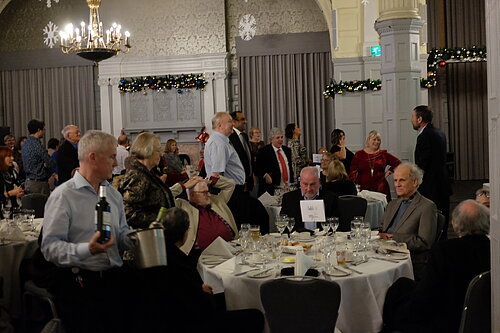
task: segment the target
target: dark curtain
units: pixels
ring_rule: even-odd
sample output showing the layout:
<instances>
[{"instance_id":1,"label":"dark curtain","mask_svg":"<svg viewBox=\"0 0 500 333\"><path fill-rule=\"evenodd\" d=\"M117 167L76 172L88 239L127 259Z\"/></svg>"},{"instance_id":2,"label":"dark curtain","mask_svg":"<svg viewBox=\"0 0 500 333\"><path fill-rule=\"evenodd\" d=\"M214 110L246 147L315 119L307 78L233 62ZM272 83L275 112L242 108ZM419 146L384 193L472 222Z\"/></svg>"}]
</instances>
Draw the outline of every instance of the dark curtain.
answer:
<instances>
[{"instance_id":1,"label":"dark curtain","mask_svg":"<svg viewBox=\"0 0 500 333\"><path fill-rule=\"evenodd\" d=\"M324 88L333 74L333 66L330 52L317 52L315 53L305 53L270 55L246 56L239 56L239 79L241 111L245 113L249 121L249 126L258 126L261 130L263 140L267 140L269 131L273 127L284 129L288 123L297 123L303 133L301 140L308 149L309 156L320 147L329 147L329 138L334 125L334 112L332 99L325 100L322 94Z\"/></svg>"},{"instance_id":2,"label":"dark curtain","mask_svg":"<svg viewBox=\"0 0 500 333\"><path fill-rule=\"evenodd\" d=\"M0 71L0 118L3 125L11 127L11 133L16 136L28 135L27 126L28 121L34 118L44 120L46 125L45 141L52 137L60 138L62 128L69 124L78 125L83 134L86 130L97 128L95 85L95 75L93 65L85 66L32 69L12 70Z\"/></svg>"},{"instance_id":3,"label":"dark curtain","mask_svg":"<svg viewBox=\"0 0 500 333\"><path fill-rule=\"evenodd\" d=\"M455 154L455 179L462 180L485 179L489 178L488 161L487 88L486 83L486 62L479 63L448 63L446 67L439 70L438 81L438 87L429 90L429 104L436 114L436 122L438 126L448 125L449 150ZM429 42L429 50L433 47L470 47L474 45L482 46L486 44L485 29L485 7L484 0L428 0Z\"/></svg>"}]
</instances>

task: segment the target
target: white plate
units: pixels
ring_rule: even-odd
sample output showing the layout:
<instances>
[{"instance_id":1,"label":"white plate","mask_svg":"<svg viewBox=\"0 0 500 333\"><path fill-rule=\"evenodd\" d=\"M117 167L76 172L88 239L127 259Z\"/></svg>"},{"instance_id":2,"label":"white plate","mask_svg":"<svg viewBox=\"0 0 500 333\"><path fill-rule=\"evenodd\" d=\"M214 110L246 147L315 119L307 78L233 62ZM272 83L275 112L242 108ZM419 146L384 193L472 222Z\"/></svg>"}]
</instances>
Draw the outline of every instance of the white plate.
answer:
<instances>
[{"instance_id":1,"label":"white plate","mask_svg":"<svg viewBox=\"0 0 500 333\"><path fill-rule=\"evenodd\" d=\"M208 265L217 265L222 263L226 261L228 259L220 258L202 258L201 260L203 264Z\"/></svg>"},{"instance_id":2,"label":"white plate","mask_svg":"<svg viewBox=\"0 0 500 333\"><path fill-rule=\"evenodd\" d=\"M336 270L333 270L329 273L325 271L326 274L330 276L339 277L343 277L348 276L352 273L343 272L335 269Z\"/></svg>"},{"instance_id":3,"label":"white plate","mask_svg":"<svg viewBox=\"0 0 500 333\"><path fill-rule=\"evenodd\" d=\"M265 278L270 276L273 274L273 270L270 270L264 273L261 273L267 270L263 270L259 269L254 271L248 272L247 276L253 278Z\"/></svg>"},{"instance_id":4,"label":"white plate","mask_svg":"<svg viewBox=\"0 0 500 333\"><path fill-rule=\"evenodd\" d=\"M386 255L387 258L398 260L404 260L408 258L409 256L408 254L402 253L391 253Z\"/></svg>"}]
</instances>

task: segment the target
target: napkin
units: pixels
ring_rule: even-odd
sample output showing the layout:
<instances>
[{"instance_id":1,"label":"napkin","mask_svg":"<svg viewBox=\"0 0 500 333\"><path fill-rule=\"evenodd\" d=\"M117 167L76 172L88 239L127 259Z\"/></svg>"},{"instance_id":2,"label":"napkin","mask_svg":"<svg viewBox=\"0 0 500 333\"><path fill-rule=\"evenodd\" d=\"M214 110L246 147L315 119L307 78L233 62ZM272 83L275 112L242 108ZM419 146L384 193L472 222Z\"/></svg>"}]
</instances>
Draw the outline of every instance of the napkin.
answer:
<instances>
[{"instance_id":1,"label":"napkin","mask_svg":"<svg viewBox=\"0 0 500 333\"><path fill-rule=\"evenodd\" d=\"M241 265L237 265L236 262L236 257L231 257L233 258L229 259L222 263L217 266L216 267L217 270L222 272L231 273L236 273L238 267L240 271L241 269Z\"/></svg>"},{"instance_id":2,"label":"napkin","mask_svg":"<svg viewBox=\"0 0 500 333\"><path fill-rule=\"evenodd\" d=\"M272 206L280 206L279 201L278 203L278 198L275 197L270 195L268 192L264 192L258 199L263 205Z\"/></svg>"},{"instance_id":3,"label":"napkin","mask_svg":"<svg viewBox=\"0 0 500 333\"><path fill-rule=\"evenodd\" d=\"M282 249L284 253L288 253L295 254L300 251L303 251L303 247L300 245L296 245L298 246L283 246Z\"/></svg>"},{"instance_id":4,"label":"napkin","mask_svg":"<svg viewBox=\"0 0 500 333\"><path fill-rule=\"evenodd\" d=\"M365 198L367 200L373 200L380 201L384 203L384 205L387 205L387 202L386 195L382 193L365 190L362 190L362 191L358 193L358 196Z\"/></svg>"},{"instance_id":5,"label":"napkin","mask_svg":"<svg viewBox=\"0 0 500 333\"><path fill-rule=\"evenodd\" d=\"M398 243L392 240L387 240L389 241L384 241L380 242L379 252L380 251L384 253L385 250L385 253L392 251L392 252L396 252L409 254L410 252L407 248L407 247L406 243Z\"/></svg>"},{"instance_id":6,"label":"napkin","mask_svg":"<svg viewBox=\"0 0 500 333\"><path fill-rule=\"evenodd\" d=\"M304 276L308 269L312 267L314 263L313 259L306 255L305 255L303 251L298 251L296 254L295 270L295 274L298 276Z\"/></svg>"},{"instance_id":7,"label":"napkin","mask_svg":"<svg viewBox=\"0 0 500 333\"><path fill-rule=\"evenodd\" d=\"M212 255L224 257L229 258L233 257L236 252L236 249L223 239L219 236L202 252L202 255Z\"/></svg>"},{"instance_id":8,"label":"napkin","mask_svg":"<svg viewBox=\"0 0 500 333\"><path fill-rule=\"evenodd\" d=\"M2 223L0 226L0 239L2 239L10 241L24 241L25 237L23 233L20 229L20 228L15 225L14 225L7 223Z\"/></svg>"}]
</instances>

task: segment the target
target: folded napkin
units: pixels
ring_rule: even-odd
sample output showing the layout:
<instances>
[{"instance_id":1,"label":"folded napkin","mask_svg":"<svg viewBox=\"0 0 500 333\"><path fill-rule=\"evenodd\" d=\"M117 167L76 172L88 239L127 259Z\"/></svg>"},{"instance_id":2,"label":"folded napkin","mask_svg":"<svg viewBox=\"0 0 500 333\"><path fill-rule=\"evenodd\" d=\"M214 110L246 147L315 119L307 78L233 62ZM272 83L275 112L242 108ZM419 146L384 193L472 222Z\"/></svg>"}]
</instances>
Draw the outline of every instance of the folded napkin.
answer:
<instances>
[{"instance_id":1,"label":"folded napkin","mask_svg":"<svg viewBox=\"0 0 500 333\"><path fill-rule=\"evenodd\" d=\"M362 190L362 191L358 193L358 196L365 198L367 200L373 200L380 201L384 203L384 205L387 205L387 202L386 195L382 193L365 190Z\"/></svg>"},{"instance_id":2,"label":"folded napkin","mask_svg":"<svg viewBox=\"0 0 500 333\"><path fill-rule=\"evenodd\" d=\"M236 262L236 257L233 257L216 266L217 271L223 272L230 273L236 272L237 268L241 269L241 265L237 265Z\"/></svg>"},{"instance_id":3,"label":"folded napkin","mask_svg":"<svg viewBox=\"0 0 500 333\"><path fill-rule=\"evenodd\" d=\"M268 192L264 192L258 199L263 205L272 206L280 206L279 199L275 197L270 195Z\"/></svg>"},{"instance_id":4,"label":"folded napkin","mask_svg":"<svg viewBox=\"0 0 500 333\"><path fill-rule=\"evenodd\" d=\"M233 257L236 252L236 249L223 239L219 236L202 252L202 255L212 255L224 257L228 258Z\"/></svg>"},{"instance_id":5,"label":"folded napkin","mask_svg":"<svg viewBox=\"0 0 500 333\"><path fill-rule=\"evenodd\" d=\"M388 240L380 242L380 246L378 250L381 253L396 252L409 254L410 252L407 248L407 247L406 243L398 243L392 240Z\"/></svg>"},{"instance_id":6,"label":"folded napkin","mask_svg":"<svg viewBox=\"0 0 500 333\"><path fill-rule=\"evenodd\" d=\"M295 246L284 246L283 245L282 250L284 253L288 253L295 254L300 251L303 251L303 247L301 245L297 245Z\"/></svg>"},{"instance_id":7,"label":"folded napkin","mask_svg":"<svg viewBox=\"0 0 500 333\"><path fill-rule=\"evenodd\" d=\"M9 223L2 223L0 226L0 239L2 239L10 241L24 241L25 237L23 233L20 229L20 228L15 225L13 225Z\"/></svg>"},{"instance_id":8,"label":"folded napkin","mask_svg":"<svg viewBox=\"0 0 500 333\"><path fill-rule=\"evenodd\" d=\"M305 255L303 251L298 251L296 254L295 270L295 274L298 276L304 276L306 273L314 264L315 263L313 259L306 255Z\"/></svg>"}]
</instances>

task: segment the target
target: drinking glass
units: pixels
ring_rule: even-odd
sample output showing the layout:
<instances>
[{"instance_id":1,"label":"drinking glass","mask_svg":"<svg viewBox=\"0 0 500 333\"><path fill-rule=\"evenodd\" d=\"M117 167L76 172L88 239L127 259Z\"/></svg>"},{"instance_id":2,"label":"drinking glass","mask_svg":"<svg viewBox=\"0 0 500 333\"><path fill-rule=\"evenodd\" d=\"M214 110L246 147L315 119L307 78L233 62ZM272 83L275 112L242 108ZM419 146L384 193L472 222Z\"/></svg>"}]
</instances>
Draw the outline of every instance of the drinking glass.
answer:
<instances>
[{"instance_id":1,"label":"drinking glass","mask_svg":"<svg viewBox=\"0 0 500 333\"><path fill-rule=\"evenodd\" d=\"M248 237L250 234L250 227L251 225L247 223L243 224L241 224L240 235L241 238Z\"/></svg>"},{"instance_id":2,"label":"drinking glass","mask_svg":"<svg viewBox=\"0 0 500 333\"><path fill-rule=\"evenodd\" d=\"M329 227L333 230L332 231L334 235L339 225L339 218L337 217L329 217L328 216L327 221L329 223Z\"/></svg>"},{"instance_id":3,"label":"drinking glass","mask_svg":"<svg viewBox=\"0 0 500 333\"><path fill-rule=\"evenodd\" d=\"M321 247L321 249L324 255L325 261L325 268L327 272L331 272L331 256L335 251L335 242L330 238L327 237L323 239L323 243Z\"/></svg>"},{"instance_id":4,"label":"drinking glass","mask_svg":"<svg viewBox=\"0 0 500 333\"><path fill-rule=\"evenodd\" d=\"M288 222L287 226L290 234L292 233L295 223L295 218L293 217L288 217Z\"/></svg>"},{"instance_id":5,"label":"drinking glass","mask_svg":"<svg viewBox=\"0 0 500 333\"><path fill-rule=\"evenodd\" d=\"M258 241L260 237L260 226L258 225L251 225L249 231L250 229L250 235L253 241Z\"/></svg>"},{"instance_id":6,"label":"drinking glass","mask_svg":"<svg viewBox=\"0 0 500 333\"><path fill-rule=\"evenodd\" d=\"M329 231L330 227L330 225L327 219L326 221L322 221L321 224L322 229L325 233L325 234Z\"/></svg>"},{"instance_id":7,"label":"drinking glass","mask_svg":"<svg viewBox=\"0 0 500 333\"><path fill-rule=\"evenodd\" d=\"M11 207L3 206L2 209L2 214L4 219L8 220L10 217L11 211Z\"/></svg>"},{"instance_id":8,"label":"drinking glass","mask_svg":"<svg viewBox=\"0 0 500 333\"><path fill-rule=\"evenodd\" d=\"M288 222L285 218L284 216L277 216L276 219L275 224L281 236L283 233L288 224Z\"/></svg>"}]
</instances>

